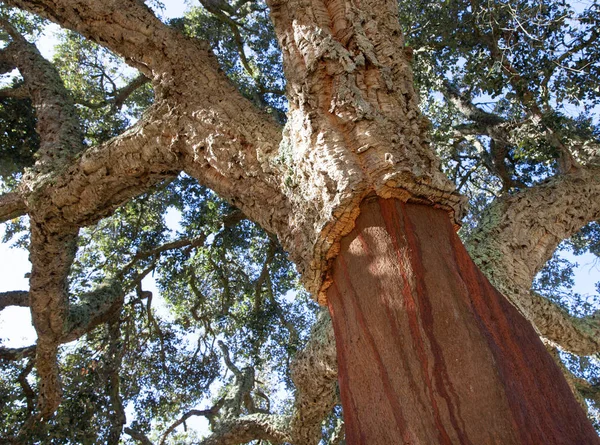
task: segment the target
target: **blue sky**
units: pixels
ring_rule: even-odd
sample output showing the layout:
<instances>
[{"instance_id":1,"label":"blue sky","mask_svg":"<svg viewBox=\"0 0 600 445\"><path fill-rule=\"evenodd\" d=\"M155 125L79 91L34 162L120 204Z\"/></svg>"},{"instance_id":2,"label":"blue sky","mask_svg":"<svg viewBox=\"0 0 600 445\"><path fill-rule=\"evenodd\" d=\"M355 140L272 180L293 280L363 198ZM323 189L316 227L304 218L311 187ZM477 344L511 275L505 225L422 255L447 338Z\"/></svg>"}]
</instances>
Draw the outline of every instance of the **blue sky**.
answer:
<instances>
[{"instance_id":1,"label":"blue sky","mask_svg":"<svg viewBox=\"0 0 600 445\"><path fill-rule=\"evenodd\" d=\"M28 253L20 249L13 249L5 244L0 244L0 292L14 290L28 290L28 280L24 277L30 270L31 266L28 260ZM29 310L25 308L8 308L0 312L0 339L4 346L15 347L28 345L35 342L35 333L31 325ZM583 295L596 295L595 283L600 279L600 263L596 257L589 254L577 257L569 253L563 255L571 261L576 261L579 265L575 272L575 291ZM59 29L57 25L52 25L47 30L44 37L38 43L41 52L48 58L52 57L53 49L57 42L56 33ZM168 0L164 2L165 6L164 17L180 17L187 7L183 1ZM149 281L145 286L148 290L153 290L156 296L157 291ZM4 227L0 224L0 237L4 231ZM177 225L175 215L172 221L173 226Z\"/></svg>"}]
</instances>

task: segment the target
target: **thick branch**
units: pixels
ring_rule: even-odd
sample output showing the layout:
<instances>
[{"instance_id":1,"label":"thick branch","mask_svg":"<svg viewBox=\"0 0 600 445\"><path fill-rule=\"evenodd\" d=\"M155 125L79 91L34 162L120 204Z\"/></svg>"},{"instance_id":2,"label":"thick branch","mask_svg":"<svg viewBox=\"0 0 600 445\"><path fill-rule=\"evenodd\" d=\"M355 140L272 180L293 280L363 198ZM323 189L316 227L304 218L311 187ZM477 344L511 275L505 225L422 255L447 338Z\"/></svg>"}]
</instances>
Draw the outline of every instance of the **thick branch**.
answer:
<instances>
[{"instance_id":1,"label":"thick branch","mask_svg":"<svg viewBox=\"0 0 600 445\"><path fill-rule=\"evenodd\" d=\"M0 292L0 310L1 310L9 306L29 307L29 293L26 291L10 291L6 292Z\"/></svg>"},{"instance_id":2,"label":"thick branch","mask_svg":"<svg viewBox=\"0 0 600 445\"><path fill-rule=\"evenodd\" d=\"M59 166L70 159L77 153L83 150L83 137L80 130L79 121L71 98L62 81L55 67L48 61L43 58L35 46L24 39L9 22L4 19L0 18L0 26L6 30L13 40L4 50L4 57L11 59L22 75L24 80L24 85L27 90L35 108L37 121L36 130L40 135L40 146L38 151L36 164L37 168L46 171Z\"/></svg>"},{"instance_id":3,"label":"thick branch","mask_svg":"<svg viewBox=\"0 0 600 445\"><path fill-rule=\"evenodd\" d=\"M533 291L520 293L516 296L520 305L533 324L545 339L571 353L579 355L592 355L600 352L600 322L597 313L586 317L575 317L546 298Z\"/></svg>"},{"instance_id":4,"label":"thick branch","mask_svg":"<svg viewBox=\"0 0 600 445\"><path fill-rule=\"evenodd\" d=\"M4 88L0 89L0 98L9 97L19 99L24 99L29 97L29 93L27 89L22 86L11 88Z\"/></svg>"},{"instance_id":5,"label":"thick branch","mask_svg":"<svg viewBox=\"0 0 600 445\"><path fill-rule=\"evenodd\" d=\"M199 445L236 445L246 443L255 440L263 440L267 441L273 445L283 444L291 441L286 432L285 426L282 422L282 417L277 415L259 414L252 414L220 423L217 431L199 443Z\"/></svg>"},{"instance_id":6,"label":"thick branch","mask_svg":"<svg viewBox=\"0 0 600 445\"><path fill-rule=\"evenodd\" d=\"M18 348L6 348L0 347L0 359L12 361L16 360L20 360L24 358L32 357L36 351L36 346L34 345Z\"/></svg>"},{"instance_id":7,"label":"thick branch","mask_svg":"<svg viewBox=\"0 0 600 445\"><path fill-rule=\"evenodd\" d=\"M596 167L587 167L554 178L510 196L500 198L485 212L477 229L471 236L467 243L471 256L485 274L498 289L513 301L536 326L542 335L571 351L591 353L597 351L596 328L584 321L566 315L562 310L552 307L552 303L529 291L535 276L551 256L560 242L573 235L584 225L600 218L600 170Z\"/></svg>"},{"instance_id":8,"label":"thick branch","mask_svg":"<svg viewBox=\"0 0 600 445\"><path fill-rule=\"evenodd\" d=\"M81 303L70 308L65 335L61 338L61 342L66 343L77 339L101 324L115 320L119 315L124 299L124 293L120 282L113 280L109 280L109 282L80 297Z\"/></svg>"},{"instance_id":9,"label":"thick branch","mask_svg":"<svg viewBox=\"0 0 600 445\"><path fill-rule=\"evenodd\" d=\"M67 226L59 232L51 232L48 228L32 219L31 224L30 259L32 265L32 270L30 280L30 296L32 320L38 336L36 356L36 369L40 380L38 404L41 417L45 419L51 417L60 403L62 393L57 362L58 347L63 336L69 309L68 294L68 274L76 253L77 231Z\"/></svg>"},{"instance_id":10,"label":"thick branch","mask_svg":"<svg viewBox=\"0 0 600 445\"><path fill-rule=\"evenodd\" d=\"M25 214L27 209L26 206L25 201L20 193L14 192L11 192L0 195L0 223L16 218Z\"/></svg>"},{"instance_id":11,"label":"thick branch","mask_svg":"<svg viewBox=\"0 0 600 445\"><path fill-rule=\"evenodd\" d=\"M291 429L290 434L295 445L308 445L318 443L321 438L321 426L323 421L337 403L337 362L334 336L332 323L327 311L323 310L313 328L308 342L304 350L297 355L291 367L291 373L296 389L294 406L290 424Z\"/></svg>"}]
</instances>

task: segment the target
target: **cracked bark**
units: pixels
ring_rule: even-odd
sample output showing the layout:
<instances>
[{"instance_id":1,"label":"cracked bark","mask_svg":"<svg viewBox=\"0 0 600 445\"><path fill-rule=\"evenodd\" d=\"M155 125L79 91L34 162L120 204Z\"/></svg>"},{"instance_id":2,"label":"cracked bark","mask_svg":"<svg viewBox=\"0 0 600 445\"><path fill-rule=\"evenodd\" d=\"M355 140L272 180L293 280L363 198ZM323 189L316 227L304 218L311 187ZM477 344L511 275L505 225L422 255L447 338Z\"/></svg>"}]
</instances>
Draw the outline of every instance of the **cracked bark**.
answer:
<instances>
[{"instance_id":1,"label":"cracked bark","mask_svg":"<svg viewBox=\"0 0 600 445\"><path fill-rule=\"evenodd\" d=\"M241 209L250 218L278 236L284 248L292 254L308 288L326 302L325 292L332 280L327 271L338 251L340 238L350 231L364 197L371 193L411 202L428 203L454 213L455 220L460 220L462 200L439 171L439 163L428 147L427 124L420 115L393 1L368 1L359 7L349 1L272 1L270 6L278 37L283 49L291 114L282 140L280 127L241 97L218 69L215 59L204 45L186 38L159 22L140 1L96 3L89 0L8 0L4 3L30 10L77 31L116 52L153 81L157 101L144 120L122 136L72 157L56 172L30 179L20 192L32 221L32 252L39 246L36 273L31 282L40 298L34 297L40 331L48 332L40 357L54 355L59 317L65 317L65 271L72 256L70 249L79 227L93 223L136 194L184 169ZM274 425L280 418L256 414L237 419L210 440L238 440L242 437L263 438L274 442L287 440ZM59 252L52 278L41 270L41 254ZM43 314L42 298L54 306ZM50 279L47 295L38 284ZM315 428L302 437L313 437ZM54 368L45 373L55 377ZM51 412L51 402L43 411ZM356 438L356 428L348 436Z\"/></svg>"},{"instance_id":2,"label":"cracked bark","mask_svg":"<svg viewBox=\"0 0 600 445\"><path fill-rule=\"evenodd\" d=\"M291 366L292 379L296 388L293 411L290 421L290 435L293 439L294 445L306 445L318 443L321 438L321 425L324 419L338 402L337 389L337 369L335 341L331 319L326 312L322 312L312 330L309 341L305 347L295 358Z\"/></svg>"},{"instance_id":3,"label":"cracked bark","mask_svg":"<svg viewBox=\"0 0 600 445\"><path fill-rule=\"evenodd\" d=\"M535 326L543 337L573 353L589 355L597 352L600 344L599 327L594 318L577 318L571 316L548 300L530 290L534 277L550 258L560 242L573 235L585 224L600 219L600 170L595 166L589 166L555 177L540 184L512 195L499 198L486 210L477 229L472 234L467 243L472 258L495 286L516 305Z\"/></svg>"},{"instance_id":4,"label":"cracked bark","mask_svg":"<svg viewBox=\"0 0 600 445\"><path fill-rule=\"evenodd\" d=\"M281 416L276 415L258 414L251 414L220 423L218 430L210 436L198 443L201 445L235 445L249 442L253 440L265 440L274 445L284 444L290 441L288 434L283 431L285 431L281 424Z\"/></svg>"},{"instance_id":5,"label":"cracked bark","mask_svg":"<svg viewBox=\"0 0 600 445\"><path fill-rule=\"evenodd\" d=\"M288 118L281 147L289 153L283 162L288 171L284 191L301 211L291 217L291 226L299 245L313 245L316 252L308 266L299 268L310 291L317 294L321 304L326 301L325 291L330 282L327 272L328 265L338 252L340 237L349 231L358 213L358 204L367 194L374 192L382 196L433 203L454 213L458 220L462 215L462 200L454 191L454 186L439 172L439 162L428 147L427 122L420 114L408 58L402 49L404 45L397 15L397 4L392 1L374 0L356 4L350 1L336 0L331 2L295 0L285 1L273 0L268 2L277 37L282 49L289 104Z\"/></svg>"}]
</instances>

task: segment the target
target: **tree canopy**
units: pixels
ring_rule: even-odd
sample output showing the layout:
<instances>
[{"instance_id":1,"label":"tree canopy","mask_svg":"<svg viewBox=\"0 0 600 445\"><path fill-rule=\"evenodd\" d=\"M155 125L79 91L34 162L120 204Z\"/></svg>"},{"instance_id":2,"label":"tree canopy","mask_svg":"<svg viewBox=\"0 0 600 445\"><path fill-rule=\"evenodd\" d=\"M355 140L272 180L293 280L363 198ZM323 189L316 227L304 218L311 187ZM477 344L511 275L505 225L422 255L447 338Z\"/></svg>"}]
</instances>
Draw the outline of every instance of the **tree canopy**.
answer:
<instances>
[{"instance_id":1,"label":"tree canopy","mask_svg":"<svg viewBox=\"0 0 600 445\"><path fill-rule=\"evenodd\" d=\"M70 313L64 317L65 333L57 342L62 398L56 414L42 420L38 405L40 391L39 344L18 348L0 347L0 441L23 443L90 444L251 443L344 443L343 416L336 391L336 366L330 322L300 282L297 271L275 235L252 221L244 212L189 175L165 168L148 176L139 192L123 191L124 201L81 218L83 229L68 235L69 252L45 252L46 258L72 255L68 276ZM600 2L502 0L490 2L398 0L399 13L430 137L443 169L470 203L460 233L476 262L495 285L531 320L561 363L570 383L598 428L597 411L600 407L600 327L596 318L598 295L577 294L573 276L575 264L560 254L566 250L600 256L600 156L598 107L600 103ZM61 31L52 60L45 60L35 47L49 21L16 8L21 1L5 1L0 12L0 66L5 86L0 92L0 218L4 223L4 241L26 250L35 234L19 203L11 200L27 178L62 168L58 159L90 153L101 144L118 144L120 134L138 135L128 128L151 115L176 113L155 100L155 95L178 94L172 86L147 77L110 50L72 30ZM288 108L281 53L266 4L261 1L200 0L181 18L163 20L171 31L205 43L238 91L280 126L285 125ZM30 306L28 290L0 292L0 307ZM48 154L48 133L76 141L62 153ZM186 424L196 417L207 418L209 428L204 438ZM290 165L291 156L282 143L277 160L280 166ZM531 230L546 230L536 246L530 246ZM161 18L164 6L157 0L145 3ZM294 189L294 174L289 173L286 185Z\"/></svg>"}]
</instances>

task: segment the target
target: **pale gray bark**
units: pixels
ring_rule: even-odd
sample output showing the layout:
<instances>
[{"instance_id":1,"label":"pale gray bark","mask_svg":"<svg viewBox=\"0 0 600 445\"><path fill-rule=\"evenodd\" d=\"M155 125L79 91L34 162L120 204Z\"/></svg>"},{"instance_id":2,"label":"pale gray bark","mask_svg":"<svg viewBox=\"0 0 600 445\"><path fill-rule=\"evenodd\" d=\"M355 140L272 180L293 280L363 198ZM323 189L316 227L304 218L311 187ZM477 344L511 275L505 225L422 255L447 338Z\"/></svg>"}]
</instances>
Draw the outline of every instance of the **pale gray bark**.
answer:
<instances>
[{"instance_id":1,"label":"pale gray bark","mask_svg":"<svg viewBox=\"0 0 600 445\"><path fill-rule=\"evenodd\" d=\"M440 171L439 162L429 147L427 122L420 114L417 95L414 91L410 61L404 50L404 43L397 14L397 3L393 1L373 0L364 2L338 1L326 6L322 1L274 0L268 2L278 39L282 50L289 103L288 120L281 145L287 152L281 162L288 171L284 191L295 205L303 210L290 218L297 244L315 247L308 267L299 266L307 287L323 304L330 279L327 275L327 262L337 255L339 237L349 232L358 213L358 204L369 193L406 200L432 202L454 213L457 220L461 218L463 201L454 191L454 187ZM292 254L300 249L296 247L291 249Z\"/></svg>"},{"instance_id":2,"label":"pale gray bark","mask_svg":"<svg viewBox=\"0 0 600 445\"><path fill-rule=\"evenodd\" d=\"M594 317L580 319L571 316L548 300L530 291L534 277L550 258L561 241L572 236L587 223L600 219L600 169L595 166L582 167L515 194L497 199L484 214L479 225L466 244L473 259L494 285L515 304L534 325L543 337L576 354L592 354L598 352L600 327Z\"/></svg>"},{"instance_id":3,"label":"pale gray bark","mask_svg":"<svg viewBox=\"0 0 600 445\"><path fill-rule=\"evenodd\" d=\"M289 120L282 138L281 127L242 97L221 72L207 45L187 38L158 21L143 3L135 0L6 0L4 4L21 7L75 30L114 51L152 80L157 102L136 126L109 142L83 151L77 127L72 123L72 102L57 83L52 91L38 85L46 71L21 63L22 71L29 71L31 96L42 113L41 100L50 100L56 107L48 109L51 124L39 126L46 161L66 143L66 154L57 156L59 167L26 178L18 194L0 196L0 217L2 221L27 212L32 221L32 254L31 305L38 336L38 369L43 415L51 415L59 400L60 387L55 359L57 347L65 337L64 324L74 312L69 306L66 279L73 258L78 229L110 214L115 208L160 181L184 170L231 202L267 230L276 234L295 260L309 290L317 294L328 285L327 267L336 252L338 240L351 229L360 202L368 193L435 204L461 217L463 200L439 170L439 163L428 147L427 124L420 115L397 18L395 1L369 0L360 7L341 0L328 10L320 1L270 1L277 34L283 50L290 103ZM529 194L506 198L498 204L511 218L499 217L479 232L479 261L497 282L505 281L507 288L530 289L532 275L542 264L527 269L532 254L537 265L549 255L559 240L590 217L581 206L590 199L600 202L593 174L584 169L543 184ZM305 352L299 356L293 372L298 391L295 410L291 420L260 413L228 419L204 443L238 443L259 438L278 443L292 439L297 443L316 443L323 418L335 404L335 354L332 330L322 321ZM73 337L111 314L118 299L100 300L86 323L71 323ZM493 266L508 249L515 249L510 272L497 272ZM556 212L552 186L561 190L566 203ZM498 235L500 244L484 244ZM565 204L573 197L573 211ZM526 210L516 211L523 202Z\"/></svg>"}]
</instances>

